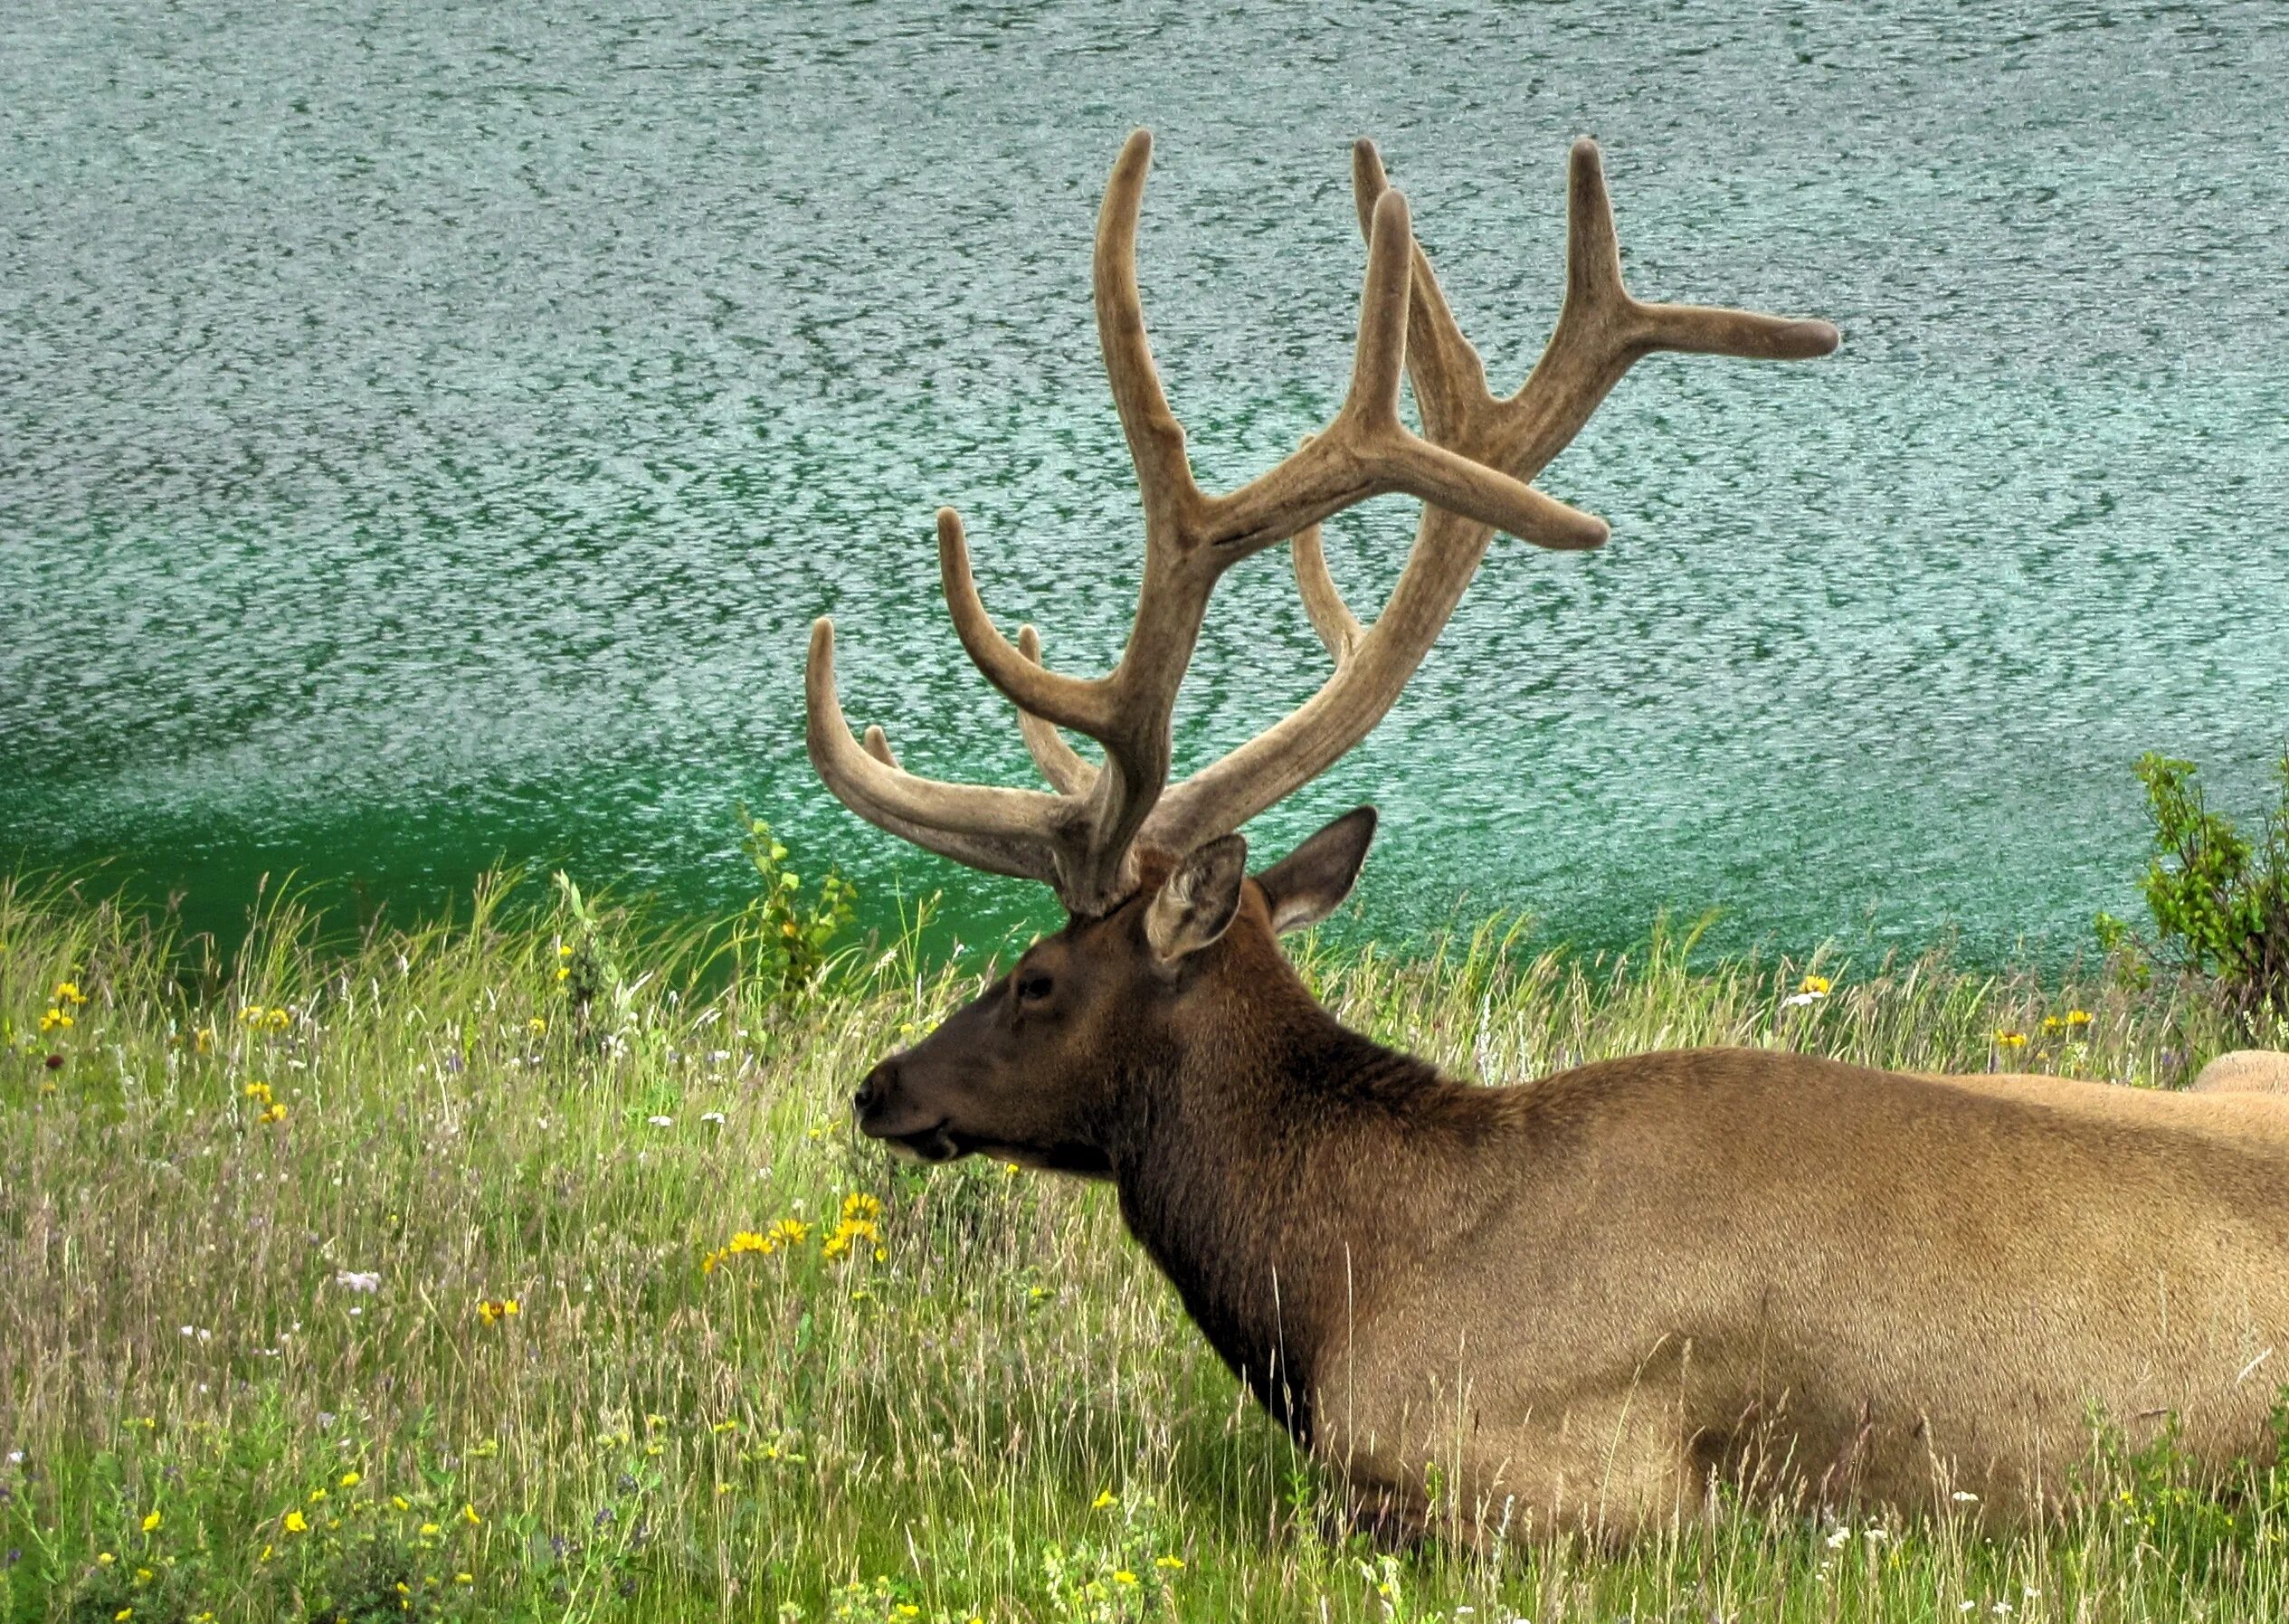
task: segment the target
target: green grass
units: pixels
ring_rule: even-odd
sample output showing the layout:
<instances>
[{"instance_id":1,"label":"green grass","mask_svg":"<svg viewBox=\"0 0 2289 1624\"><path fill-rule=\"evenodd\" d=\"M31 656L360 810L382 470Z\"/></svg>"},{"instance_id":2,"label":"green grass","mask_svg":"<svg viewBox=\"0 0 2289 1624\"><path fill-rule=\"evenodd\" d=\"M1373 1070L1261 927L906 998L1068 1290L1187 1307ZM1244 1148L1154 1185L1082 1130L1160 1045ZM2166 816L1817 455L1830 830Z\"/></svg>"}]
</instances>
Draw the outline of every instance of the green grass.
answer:
<instances>
[{"instance_id":1,"label":"green grass","mask_svg":"<svg viewBox=\"0 0 2289 1624\"><path fill-rule=\"evenodd\" d=\"M895 945L839 961L829 992L792 1004L742 977L753 919L698 926L507 907L494 887L456 920L329 948L284 904L229 955L56 883L0 885L0 1619L1394 1619L2263 1618L2289 1612L2279 1476L2221 1498L2187 1489L2167 1449L2130 1459L2094 1439L2090 1495L2034 1534L1994 1542L1961 1522L1866 1527L1738 1506L1618 1554L1558 1543L1483 1560L1437 1548L1395 1562L1325 1534L1325 1484L1242 1396L1121 1230L1109 1192L977 1164L902 1172L850 1133L843 1100L869 1063L965 998L975 978ZM2145 1086L2180 1080L2224 1035L2174 992L1960 972L1938 955L1878 964L1693 964L1673 936L1621 963L1524 953L1518 933L1493 924L1413 960L1302 950L1306 973L1351 1022L1470 1077L1508 1078L1658 1045L1738 1042L1925 1069L2055 1068ZM793 1219L803 1238L701 1265L736 1235ZM1783 1004L1811 971L1834 982L1825 1000Z\"/></svg>"}]
</instances>

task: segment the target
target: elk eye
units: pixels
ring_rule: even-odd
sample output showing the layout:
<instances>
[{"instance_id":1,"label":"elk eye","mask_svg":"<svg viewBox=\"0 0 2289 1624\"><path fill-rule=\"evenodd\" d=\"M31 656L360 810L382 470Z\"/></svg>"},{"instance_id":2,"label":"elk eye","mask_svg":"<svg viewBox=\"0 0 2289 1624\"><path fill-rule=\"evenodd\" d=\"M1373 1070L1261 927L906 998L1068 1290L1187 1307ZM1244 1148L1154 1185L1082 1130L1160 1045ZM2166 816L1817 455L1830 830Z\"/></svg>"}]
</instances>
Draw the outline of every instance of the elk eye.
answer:
<instances>
[{"instance_id":1,"label":"elk eye","mask_svg":"<svg viewBox=\"0 0 2289 1624\"><path fill-rule=\"evenodd\" d=\"M1024 1002L1037 1002L1048 998L1052 991L1052 980L1048 974L1037 971L1026 974L1018 982L1017 990L1020 1000Z\"/></svg>"}]
</instances>

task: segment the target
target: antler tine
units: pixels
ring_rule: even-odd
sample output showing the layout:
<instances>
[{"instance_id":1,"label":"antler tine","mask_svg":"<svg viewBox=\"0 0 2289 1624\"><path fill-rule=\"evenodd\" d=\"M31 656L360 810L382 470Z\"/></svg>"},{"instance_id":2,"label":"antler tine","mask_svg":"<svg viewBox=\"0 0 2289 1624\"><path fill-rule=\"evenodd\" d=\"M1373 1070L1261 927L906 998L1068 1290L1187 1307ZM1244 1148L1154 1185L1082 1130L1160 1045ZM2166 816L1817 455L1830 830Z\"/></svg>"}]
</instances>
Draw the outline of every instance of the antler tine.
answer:
<instances>
[{"instance_id":1,"label":"antler tine","mask_svg":"<svg viewBox=\"0 0 2289 1624\"><path fill-rule=\"evenodd\" d=\"M1044 776L1059 793L1069 795L1087 794L1097 779L1098 770L1069 746L1054 726L1021 708L1018 713L1021 736L1029 752ZM1030 623L1021 627L1017 646L1021 655L1037 665L1041 663L1040 639L1035 628Z\"/></svg>"},{"instance_id":2,"label":"antler tine","mask_svg":"<svg viewBox=\"0 0 2289 1624\"><path fill-rule=\"evenodd\" d=\"M1597 143L1587 136L1575 140L1570 153L1567 289L1558 320L1542 358L1517 394L1499 404L1492 461L1528 480L1569 444L1608 393L1637 360L1658 349L1717 354L1749 359L1805 359L1830 354L1840 341L1838 329L1828 321L1782 318L1736 309L1638 301L1628 292L1622 279L1617 234Z\"/></svg>"},{"instance_id":3,"label":"antler tine","mask_svg":"<svg viewBox=\"0 0 2289 1624\"><path fill-rule=\"evenodd\" d=\"M1455 319L1422 248L1410 236L1411 274L1407 340L1408 365L1427 437L1436 443L1453 446L1461 429L1481 417L1497 403L1486 385L1484 364ZM1372 240L1374 212L1391 188L1374 142L1362 138L1353 147L1354 198L1362 235Z\"/></svg>"},{"instance_id":4,"label":"antler tine","mask_svg":"<svg viewBox=\"0 0 2289 1624\"><path fill-rule=\"evenodd\" d=\"M1190 471L1183 428L1172 411L1160 385L1144 327L1135 261L1138 220L1151 160L1152 135L1142 128L1130 135L1115 164L1100 208L1093 257L1094 304L1105 367L1143 497L1149 535L1157 527L1181 534L1192 527L1202 499Z\"/></svg>"},{"instance_id":5,"label":"antler tine","mask_svg":"<svg viewBox=\"0 0 2289 1624\"><path fill-rule=\"evenodd\" d=\"M833 663L833 626L829 617L820 617L813 624L805 671L806 746L814 768L831 791L850 809L892 834L964 864L1013 877L1058 883L1055 860L1059 826L1071 816L1060 798L1038 792L950 784L921 777L900 769L879 727L869 727L865 746L852 736L837 696Z\"/></svg>"},{"instance_id":6,"label":"antler tine","mask_svg":"<svg viewBox=\"0 0 2289 1624\"><path fill-rule=\"evenodd\" d=\"M1322 525L1315 524L1297 535L1291 543L1292 560L1297 586L1310 621L1325 647L1339 666L1350 658L1365 631L1344 603L1328 571L1322 544Z\"/></svg>"}]
</instances>

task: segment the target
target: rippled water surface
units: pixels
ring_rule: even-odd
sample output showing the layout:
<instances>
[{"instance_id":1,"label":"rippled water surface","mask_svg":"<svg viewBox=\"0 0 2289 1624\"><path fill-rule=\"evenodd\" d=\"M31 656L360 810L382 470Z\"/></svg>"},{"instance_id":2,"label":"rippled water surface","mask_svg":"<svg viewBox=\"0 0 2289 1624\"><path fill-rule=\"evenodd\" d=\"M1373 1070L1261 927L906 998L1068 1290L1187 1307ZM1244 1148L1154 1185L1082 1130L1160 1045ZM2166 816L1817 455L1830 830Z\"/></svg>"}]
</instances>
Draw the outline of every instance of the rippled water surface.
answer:
<instances>
[{"instance_id":1,"label":"rippled water surface","mask_svg":"<svg viewBox=\"0 0 2289 1624\"><path fill-rule=\"evenodd\" d=\"M1041 622L1053 662L1090 670L1118 651L1139 558L1135 493L1097 360L1086 278L1095 195L1128 128L1159 133L1141 269L1160 359L1205 480L1230 484L1288 449L1338 398L1362 261L1347 195L1346 144L1378 138L1467 326L1505 385L1528 368L1557 301L1567 139L1600 137L1636 289L1837 319L1840 354L1789 368L1668 356L1641 366L1542 483L1614 521L1609 550L1570 558L1502 541L1409 694L1366 746L1252 831L1268 850L1361 798L1386 812L1367 922L1394 932L1496 904L1526 907L1576 941L1628 941L1660 910L1724 906L1732 941L1924 940L1953 923L1975 952L2074 941L2094 907L2132 909L2142 822L2128 762L2150 746L2199 757L2236 809L2254 809L2289 718L2289 22L2281 7L1862 5L1646 9L1620 3L1448 8L806 5L176 6L15 0L0 21L0 861L111 859L219 924L242 910L259 874L293 869L419 906L502 856L626 878L697 906L740 894L732 809L743 800L855 873L870 897L946 885L975 930L1040 906L1016 882L969 878L858 823L817 786L800 750L800 662L808 619L832 612L853 720L882 719L913 766L1002 783L1030 780L1008 711L964 663L936 599L931 510L963 509L996 613ZM1206 760L1300 699L1325 666L1277 553L1221 588L1180 717L1180 767ZM1395 575L1412 515L1391 499L1330 526L1335 571L1364 611Z\"/></svg>"}]
</instances>

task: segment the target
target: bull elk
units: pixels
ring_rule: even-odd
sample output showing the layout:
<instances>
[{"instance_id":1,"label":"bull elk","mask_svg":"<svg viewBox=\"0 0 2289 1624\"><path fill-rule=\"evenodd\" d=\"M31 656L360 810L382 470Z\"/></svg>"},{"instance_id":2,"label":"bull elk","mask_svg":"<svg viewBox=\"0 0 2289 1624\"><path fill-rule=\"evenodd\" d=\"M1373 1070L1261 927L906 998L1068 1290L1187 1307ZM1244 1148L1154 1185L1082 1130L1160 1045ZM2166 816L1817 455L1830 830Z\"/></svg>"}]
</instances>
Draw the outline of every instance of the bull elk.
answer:
<instances>
[{"instance_id":1,"label":"bull elk","mask_svg":"<svg viewBox=\"0 0 2289 1624\"><path fill-rule=\"evenodd\" d=\"M1053 886L1070 920L924 1040L875 1066L853 1099L861 1131L926 1163L978 1154L1115 1184L1124 1219L1209 1340L1272 1414L1343 1480L1353 1512L1386 1536L1588 1528L1619 1538L1704 1505L1714 1481L1909 1506L1970 1493L2003 1513L2040 1504L2086 1445L2089 1406L2121 1419L2176 1414L2187 1449L2215 1467L2261 1441L2289 1336L2289 1116L2255 1097L2165 1097L2055 1079L1933 1079L1750 1049L1645 1053L1505 1087L1464 1085L1343 1027L1311 997L1277 941L1334 910L1354 884L1375 825L1371 807L1343 815L1253 876L1239 827L1319 774L1379 722L1442 628L1498 528L1548 548L1596 547L1607 527L1528 486L1638 357L1663 348L1780 360L1822 356L1838 341L1828 323L1637 300L1625 289L1596 146L1572 148L1565 298L1548 348L1518 394L1493 396L1371 144L1356 147L1353 173L1368 264L1349 393L1326 429L1268 471L1223 496L1199 489L1147 347L1133 254L1151 140L1138 131L1115 165L1096 229L1094 298L1106 367L1144 501L1145 565L1132 635L1112 671L1087 680L1048 670L1031 626L1009 641L980 603L957 516L936 516L943 591L964 650L1009 701L1048 791L937 783L905 770L879 727L854 738L836 698L831 622L813 624L806 677L808 751L831 791L873 824L964 865ZM1226 568L1291 538L1296 579L1334 670L1307 702L1222 758L1171 784L1171 713L1214 584ZM1372 625L1353 618L1325 569L1319 521L1390 491L1423 504L1404 573ZM1422 434L1401 422L1401 368L1412 382ZM1096 740L1103 759L1087 760L1059 730Z\"/></svg>"}]
</instances>

